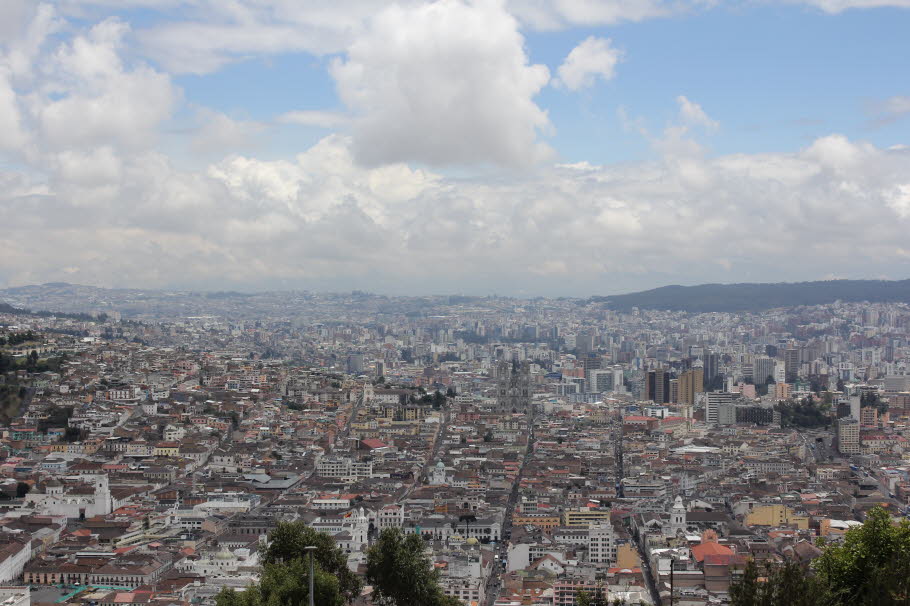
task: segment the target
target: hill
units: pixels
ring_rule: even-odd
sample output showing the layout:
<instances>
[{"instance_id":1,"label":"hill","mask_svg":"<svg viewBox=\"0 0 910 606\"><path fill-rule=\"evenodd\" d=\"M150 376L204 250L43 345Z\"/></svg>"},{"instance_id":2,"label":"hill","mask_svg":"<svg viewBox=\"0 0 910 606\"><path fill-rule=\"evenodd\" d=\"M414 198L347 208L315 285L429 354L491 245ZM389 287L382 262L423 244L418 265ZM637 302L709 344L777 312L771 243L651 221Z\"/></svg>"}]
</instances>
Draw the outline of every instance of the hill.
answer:
<instances>
[{"instance_id":1,"label":"hill","mask_svg":"<svg viewBox=\"0 0 910 606\"><path fill-rule=\"evenodd\" d=\"M34 311L28 309L15 307L7 303L0 301L0 313L15 315L30 316L67 318L84 321L106 320L107 314L99 314L93 315L84 313L80 313L53 311L42 310Z\"/></svg>"},{"instance_id":2,"label":"hill","mask_svg":"<svg viewBox=\"0 0 910 606\"><path fill-rule=\"evenodd\" d=\"M723 312L758 311L781 307L828 304L839 300L846 302L910 302L910 280L891 281L879 280L833 280L795 283L764 283L708 284L693 286L672 285L639 292L612 296L592 297L591 301L605 304L611 309L627 311L635 307L642 309L658 309L695 312Z\"/></svg>"}]
</instances>

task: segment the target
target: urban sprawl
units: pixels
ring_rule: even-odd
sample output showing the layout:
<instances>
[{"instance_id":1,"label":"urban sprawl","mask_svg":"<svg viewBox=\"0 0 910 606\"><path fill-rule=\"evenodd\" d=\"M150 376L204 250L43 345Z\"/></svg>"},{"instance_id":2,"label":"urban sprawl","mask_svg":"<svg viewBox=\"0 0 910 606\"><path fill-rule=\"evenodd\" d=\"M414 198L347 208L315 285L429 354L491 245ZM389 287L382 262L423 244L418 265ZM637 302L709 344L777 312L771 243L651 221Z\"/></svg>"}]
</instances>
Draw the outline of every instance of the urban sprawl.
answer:
<instances>
[{"instance_id":1,"label":"urban sprawl","mask_svg":"<svg viewBox=\"0 0 910 606\"><path fill-rule=\"evenodd\" d=\"M878 505L901 517L910 503L910 305L836 303L752 313L693 313L615 309L586 300L290 294L171 297L109 291L62 313L0 312L0 595L4 605L65 604L93 606L213 604L224 587L240 591L260 579L262 547L280 522L297 521L332 537L353 573L364 574L367 549L387 527L422 536L444 593L465 603L480 606L571 606L583 592L638 604L723 604L749 560L809 563ZM52 300L7 292L6 303L35 309L63 309ZM356 604L371 604L371 587L366 583Z\"/></svg>"}]
</instances>

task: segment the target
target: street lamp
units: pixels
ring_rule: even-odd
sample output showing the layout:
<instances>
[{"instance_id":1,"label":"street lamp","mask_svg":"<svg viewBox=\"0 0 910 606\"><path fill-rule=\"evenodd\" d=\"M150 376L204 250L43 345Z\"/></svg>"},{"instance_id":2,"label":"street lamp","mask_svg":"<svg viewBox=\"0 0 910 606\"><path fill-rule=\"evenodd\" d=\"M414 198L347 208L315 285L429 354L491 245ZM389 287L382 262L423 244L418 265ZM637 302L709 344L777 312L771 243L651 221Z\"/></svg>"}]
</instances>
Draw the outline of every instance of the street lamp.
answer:
<instances>
[{"instance_id":1,"label":"street lamp","mask_svg":"<svg viewBox=\"0 0 910 606\"><path fill-rule=\"evenodd\" d=\"M309 606L314 606L314 553L317 547L313 545L304 548L309 554L310 569L309 576Z\"/></svg>"}]
</instances>

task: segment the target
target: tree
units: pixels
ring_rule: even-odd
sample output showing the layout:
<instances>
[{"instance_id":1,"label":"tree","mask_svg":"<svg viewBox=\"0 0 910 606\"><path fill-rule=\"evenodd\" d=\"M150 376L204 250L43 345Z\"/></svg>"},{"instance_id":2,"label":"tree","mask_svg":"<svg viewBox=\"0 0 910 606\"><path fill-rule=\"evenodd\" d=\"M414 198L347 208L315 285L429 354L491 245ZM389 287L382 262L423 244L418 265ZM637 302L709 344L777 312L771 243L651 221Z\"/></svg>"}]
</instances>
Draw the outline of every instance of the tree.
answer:
<instances>
[{"instance_id":1,"label":"tree","mask_svg":"<svg viewBox=\"0 0 910 606\"><path fill-rule=\"evenodd\" d=\"M903 520L898 525L894 525L889 514L883 508L877 507L869 511L865 524L848 531L842 543L829 546L815 564L818 577L827 587L831 597L830 605L844 605L905 604L910 602L910 522Z\"/></svg>"},{"instance_id":2,"label":"tree","mask_svg":"<svg viewBox=\"0 0 910 606\"><path fill-rule=\"evenodd\" d=\"M739 581L731 585L729 592L732 606L821 606L826 603L824 590L816 579L806 574L805 570L791 560L779 565L771 564L760 568L754 561L750 561L745 568L743 576Z\"/></svg>"},{"instance_id":3,"label":"tree","mask_svg":"<svg viewBox=\"0 0 910 606\"><path fill-rule=\"evenodd\" d=\"M890 515L882 508L878 507L870 510L864 525L849 529L842 543L825 546L824 552L813 564L814 575L792 562L760 569L754 562L748 565L742 578L730 587L730 597L732 606L862 606L910 604L910 522L903 520L898 524L893 524Z\"/></svg>"},{"instance_id":4,"label":"tree","mask_svg":"<svg viewBox=\"0 0 910 606\"><path fill-rule=\"evenodd\" d=\"M337 579L340 592L345 601L351 601L359 595L362 588L362 581L347 566L347 558L328 534L321 533L307 526L302 522L279 522L276 528L269 533L269 543L259 549L264 565L281 564L290 565L297 561L307 560L308 554L305 548L312 545L318 547L314 552L315 561L320 569Z\"/></svg>"},{"instance_id":5,"label":"tree","mask_svg":"<svg viewBox=\"0 0 910 606\"><path fill-rule=\"evenodd\" d=\"M287 563L273 563L264 565L260 583L252 585L243 592L237 592L232 589L224 589L216 597L216 606L307 606L309 593L309 562L299 558ZM321 606L343 606L345 602L338 578L318 567L314 567L314 601Z\"/></svg>"},{"instance_id":6,"label":"tree","mask_svg":"<svg viewBox=\"0 0 910 606\"><path fill-rule=\"evenodd\" d=\"M384 606L459 606L461 601L444 594L438 582L438 572L433 568L429 559L424 553L425 545L423 539L417 534L404 534L399 528L389 528L382 531L377 541L368 549L366 579L374 588L373 603Z\"/></svg>"}]
</instances>

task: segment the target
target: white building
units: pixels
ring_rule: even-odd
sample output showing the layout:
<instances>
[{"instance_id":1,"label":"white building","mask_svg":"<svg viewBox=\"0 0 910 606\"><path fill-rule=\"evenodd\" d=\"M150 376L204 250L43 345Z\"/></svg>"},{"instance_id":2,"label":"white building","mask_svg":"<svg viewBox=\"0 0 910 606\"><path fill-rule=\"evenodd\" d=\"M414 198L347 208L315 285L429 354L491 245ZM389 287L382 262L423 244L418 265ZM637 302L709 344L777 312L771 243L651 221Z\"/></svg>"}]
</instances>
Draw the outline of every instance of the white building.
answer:
<instances>
[{"instance_id":1,"label":"white building","mask_svg":"<svg viewBox=\"0 0 910 606\"><path fill-rule=\"evenodd\" d=\"M85 485L65 487L63 483L53 478L44 482L42 491L33 491L25 495L23 509L32 509L46 515L61 515L71 518L87 518L99 515L107 515L113 510L107 475L102 474L92 476L86 475L81 479L92 482L92 488Z\"/></svg>"},{"instance_id":2,"label":"white building","mask_svg":"<svg viewBox=\"0 0 910 606\"><path fill-rule=\"evenodd\" d=\"M593 523L589 526L587 546L588 546L588 558L591 563L611 564L615 563L617 550L614 530L611 523L608 522L604 523Z\"/></svg>"}]
</instances>

